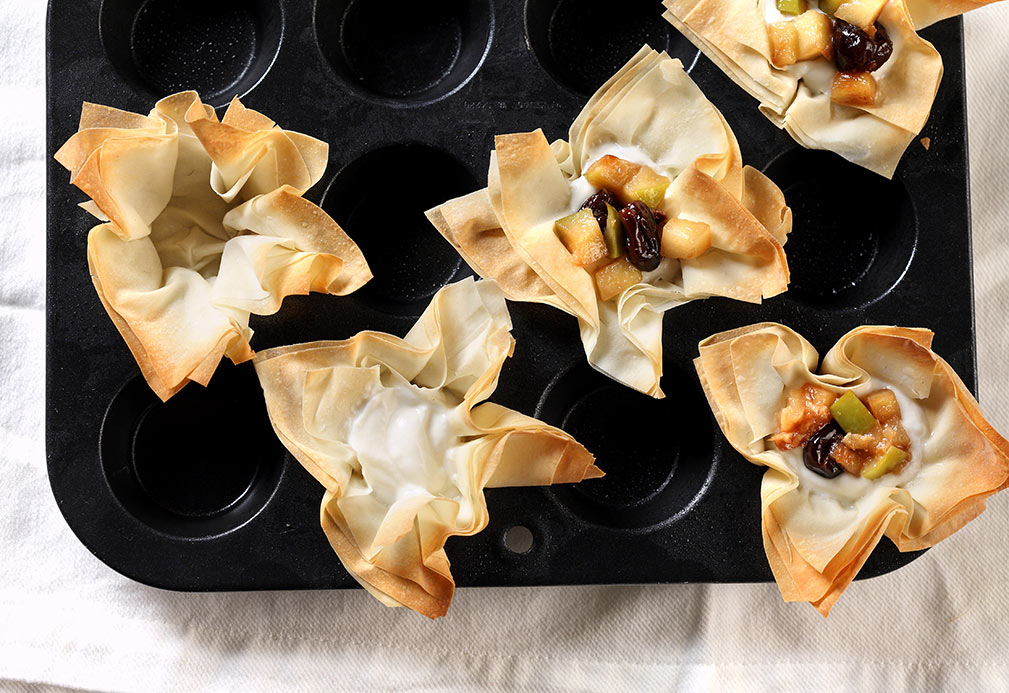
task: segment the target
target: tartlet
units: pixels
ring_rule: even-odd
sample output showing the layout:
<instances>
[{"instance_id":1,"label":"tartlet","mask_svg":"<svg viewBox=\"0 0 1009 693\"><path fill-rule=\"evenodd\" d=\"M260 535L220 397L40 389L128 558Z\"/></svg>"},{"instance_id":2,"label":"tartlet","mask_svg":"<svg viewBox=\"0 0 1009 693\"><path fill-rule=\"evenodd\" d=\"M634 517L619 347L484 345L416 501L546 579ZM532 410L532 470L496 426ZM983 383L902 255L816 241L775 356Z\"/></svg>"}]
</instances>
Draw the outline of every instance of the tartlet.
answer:
<instances>
[{"instance_id":1,"label":"tartlet","mask_svg":"<svg viewBox=\"0 0 1009 693\"><path fill-rule=\"evenodd\" d=\"M489 521L483 488L568 483L602 476L591 454L565 432L486 400L495 390L503 365L514 349L510 318L502 292L494 282L469 279L442 288L404 339L380 332L363 332L346 341L309 343L266 350L256 355L255 363L274 430L291 453L325 488L321 509L321 525L339 559L354 578L385 605L408 607L433 619L446 614L456 586L444 546L449 536L470 536L483 530Z\"/></svg>"},{"instance_id":2,"label":"tartlet","mask_svg":"<svg viewBox=\"0 0 1009 693\"><path fill-rule=\"evenodd\" d=\"M718 334L701 342L695 366L716 420L732 446L750 462L768 467L761 484L762 531L766 555L785 601L807 601L826 616L885 534L903 552L931 547L983 512L986 498L1009 485L1009 443L986 422L977 403L950 366L930 349L932 334L929 330L879 326L861 326L844 335L825 356L819 374L815 373L819 355L808 341L782 324L761 323ZM837 398L831 410L846 429L854 427L840 402L867 401L881 430L886 413L874 405L873 394L891 392L905 436L896 444L905 450L898 460L867 457L869 465L840 474L815 468L823 459L808 460L806 448L816 442L810 437L798 446L781 442L797 429L789 411L804 386Z\"/></svg>"},{"instance_id":3,"label":"tartlet","mask_svg":"<svg viewBox=\"0 0 1009 693\"><path fill-rule=\"evenodd\" d=\"M488 174L488 188L448 202L428 212L428 218L479 275L497 280L510 300L545 303L577 317L585 353L592 367L639 391L661 398L663 312L692 300L716 295L755 303L787 290L789 272L783 246L791 229L791 213L780 190L758 170L743 166L737 141L725 120L687 75L679 61L644 47L592 96L570 128L568 139L548 143L542 131L497 136ZM624 225L624 246L609 244L602 227L608 208L601 207L596 231L583 208L587 197L605 189L619 205L648 202L648 214L668 219L651 242L651 264L638 266L629 240L632 229ZM705 244L667 252L666 233L675 226L693 240L703 236ZM613 183L612 190L591 183L595 173ZM638 194L633 192L635 181L646 180Z\"/></svg>"},{"instance_id":4,"label":"tartlet","mask_svg":"<svg viewBox=\"0 0 1009 693\"><path fill-rule=\"evenodd\" d=\"M890 179L908 145L918 136L928 119L943 72L942 58L932 44L919 36L917 30L943 18L953 16L987 3L919 0L664 0L666 18L734 81L758 101L761 112L806 148L832 150L846 159Z\"/></svg>"},{"instance_id":5,"label":"tartlet","mask_svg":"<svg viewBox=\"0 0 1009 693\"><path fill-rule=\"evenodd\" d=\"M192 380L206 385L225 354L236 363L252 358L250 314L275 314L285 296L313 291L342 295L353 292L372 277L361 251L332 218L301 195L322 177L328 157L328 144L281 128L265 116L243 106L236 97L220 122L213 108L202 103L196 93L188 90L159 100L148 116L90 103L83 104L79 129L54 156L71 172L71 181L92 199L81 206L105 223L93 227L88 235L87 254L93 282L103 305L129 347L152 390L165 401Z\"/></svg>"}]
</instances>

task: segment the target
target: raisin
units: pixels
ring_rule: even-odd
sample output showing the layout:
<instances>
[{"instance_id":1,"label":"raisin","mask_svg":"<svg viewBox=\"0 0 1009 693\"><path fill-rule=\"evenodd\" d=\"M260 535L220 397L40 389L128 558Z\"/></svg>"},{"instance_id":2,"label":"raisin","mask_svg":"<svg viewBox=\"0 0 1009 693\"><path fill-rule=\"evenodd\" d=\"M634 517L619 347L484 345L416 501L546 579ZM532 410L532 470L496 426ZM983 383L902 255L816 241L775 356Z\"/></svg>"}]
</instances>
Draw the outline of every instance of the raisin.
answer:
<instances>
[{"instance_id":1,"label":"raisin","mask_svg":"<svg viewBox=\"0 0 1009 693\"><path fill-rule=\"evenodd\" d=\"M657 232L658 232L661 240L661 230L663 226L664 226L668 219L666 215L662 210L656 208L652 210L652 211L656 226Z\"/></svg>"},{"instance_id":2,"label":"raisin","mask_svg":"<svg viewBox=\"0 0 1009 693\"><path fill-rule=\"evenodd\" d=\"M850 71L871 72L879 69L892 56L893 44L884 28L878 23L874 25L875 35L871 37L862 29L843 20L834 18L832 33L835 65L841 71Z\"/></svg>"},{"instance_id":3,"label":"raisin","mask_svg":"<svg viewBox=\"0 0 1009 693\"><path fill-rule=\"evenodd\" d=\"M605 229L607 222L607 210L606 205L609 204L615 208L619 208L619 203L615 194L611 191L604 188L590 196L582 205L579 210L588 208L592 210L596 220L601 229Z\"/></svg>"},{"instance_id":4,"label":"raisin","mask_svg":"<svg viewBox=\"0 0 1009 693\"><path fill-rule=\"evenodd\" d=\"M803 461L806 468L826 478L835 478L842 473L843 469L831 455L834 445L840 443L845 434L843 430L836 421L831 421L814 433L807 442L803 450Z\"/></svg>"},{"instance_id":5,"label":"raisin","mask_svg":"<svg viewBox=\"0 0 1009 693\"><path fill-rule=\"evenodd\" d=\"M626 234L626 243L628 259L638 269L644 271L651 271L656 269L661 261L660 252L660 246L656 224L652 211L644 202L634 200L619 211L622 219Z\"/></svg>"}]
</instances>

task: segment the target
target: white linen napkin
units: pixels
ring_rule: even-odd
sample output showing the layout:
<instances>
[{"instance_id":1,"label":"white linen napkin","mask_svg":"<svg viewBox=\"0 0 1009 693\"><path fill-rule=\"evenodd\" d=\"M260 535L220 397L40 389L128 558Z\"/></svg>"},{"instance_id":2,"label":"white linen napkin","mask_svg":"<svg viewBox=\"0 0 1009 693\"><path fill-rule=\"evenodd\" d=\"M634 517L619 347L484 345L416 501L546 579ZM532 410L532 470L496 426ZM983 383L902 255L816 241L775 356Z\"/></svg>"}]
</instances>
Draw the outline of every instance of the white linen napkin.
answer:
<instances>
[{"instance_id":1,"label":"white linen napkin","mask_svg":"<svg viewBox=\"0 0 1009 693\"><path fill-rule=\"evenodd\" d=\"M574 690L578 691L824 689L990 690L1004 687L1009 671L1004 645L1009 639L1009 548L1009 494L995 495L983 516L914 563L890 575L852 585L827 621L807 605L782 603L775 585L460 589L447 618L433 623L409 611L385 609L362 591L212 594L181 594L149 588L120 576L95 559L72 535L49 492L44 449L44 319L45 193L44 4L35 0L0 0L0 196L3 213L0 255L0 690L207 691L260 690ZM966 18L980 401L993 425L1009 434L1009 382L1007 364L1009 285L1009 140L1005 133L1009 64L1005 27L1009 25L1009 3L980 10Z\"/></svg>"}]
</instances>

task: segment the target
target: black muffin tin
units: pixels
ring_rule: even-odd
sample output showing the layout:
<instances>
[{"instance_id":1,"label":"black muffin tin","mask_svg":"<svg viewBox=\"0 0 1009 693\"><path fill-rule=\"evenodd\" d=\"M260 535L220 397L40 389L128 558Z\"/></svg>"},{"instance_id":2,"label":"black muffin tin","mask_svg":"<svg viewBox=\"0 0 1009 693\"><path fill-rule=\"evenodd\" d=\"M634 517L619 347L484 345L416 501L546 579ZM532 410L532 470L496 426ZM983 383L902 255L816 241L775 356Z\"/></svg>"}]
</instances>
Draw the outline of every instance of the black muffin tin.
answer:
<instances>
[{"instance_id":1,"label":"black muffin tin","mask_svg":"<svg viewBox=\"0 0 1009 693\"><path fill-rule=\"evenodd\" d=\"M810 339L823 354L848 329L871 322L935 328L935 348L974 390L975 367L962 23L950 20L922 32L944 55L946 72L924 136L932 148L912 143L892 183L827 153L803 150L758 113L755 103L661 18L661 3L651 0L447 0L441 3L284 0L173 2L166 0L52 0L48 20L48 154L74 133L83 100L146 113L158 97L186 88L197 88L206 102L224 107L234 94L288 128L331 143L329 169L308 197L320 203L362 247L376 278L351 297L290 297L276 316L253 317L256 350L318 339L343 339L367 328L404 335L438 288L472 273L421 214L437 203L484 186L494 134L543 129L549 139L562 137L591 92L645 42L680 59L737 134L745 162L766 171L783 189L796 217L786 249L793 276L790 291L759 306L713 298L670 310L664 321L664 400L654 401L599 375L586 364L574 318L546 306L510 302L517 344L493 400L563 427L595 453L607 477L573 486L487 490L491 524L476 537L451 539L446 546L459 586L771 580L761 541L759 488L763 469L749 464L729 447L714 422L691 364L699 340L719 331L763 320L782 321ZM164 405L152 394L93 290L85 257L87 231L95 222L75 205L85 197L68 183L68 173L50 158L48 170L47 445L50 480L61 511L82 542L113 569L144 583L183 590L355 587L318 527L322 489L273 436L252 364L221 364L208 389L192 384ZM883 541L862 572L863 577L890 571L916 558Z\"/></svg>"}]
</instances>

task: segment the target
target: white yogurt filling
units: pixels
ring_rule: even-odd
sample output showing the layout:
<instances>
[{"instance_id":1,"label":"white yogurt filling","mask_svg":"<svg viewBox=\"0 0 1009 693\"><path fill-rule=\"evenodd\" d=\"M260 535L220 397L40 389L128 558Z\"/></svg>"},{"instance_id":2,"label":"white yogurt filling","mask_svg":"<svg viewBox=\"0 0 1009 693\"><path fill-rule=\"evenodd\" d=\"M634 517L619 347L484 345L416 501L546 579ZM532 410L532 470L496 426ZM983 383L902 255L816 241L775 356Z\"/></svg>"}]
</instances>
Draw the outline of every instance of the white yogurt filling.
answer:
<instances>
[{"instance_id":1,"label":"white yogurt filling","mask_svg":"<svg viewBox=\"0 0 1009 693\"><path fill-rule=\"evenodd\" d=\"M398 384L378 391L356 414L349 423L347 441L357 453L363 476L375 498L387 507L412 496L430 496L461 500L466 496L461 486L465 453L461 437L470 433L458 410L441 400L439 393L419 388L411 384ZM471 511L466 503L461 503L459 521L467 522Z\"/></svg>"}]
</instances>

